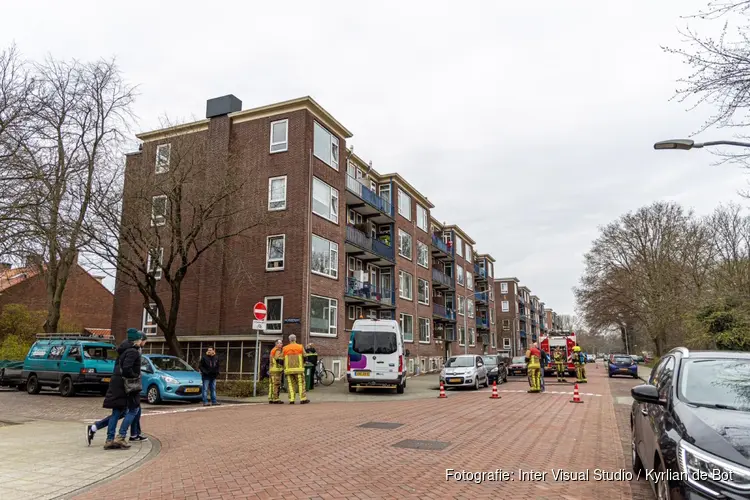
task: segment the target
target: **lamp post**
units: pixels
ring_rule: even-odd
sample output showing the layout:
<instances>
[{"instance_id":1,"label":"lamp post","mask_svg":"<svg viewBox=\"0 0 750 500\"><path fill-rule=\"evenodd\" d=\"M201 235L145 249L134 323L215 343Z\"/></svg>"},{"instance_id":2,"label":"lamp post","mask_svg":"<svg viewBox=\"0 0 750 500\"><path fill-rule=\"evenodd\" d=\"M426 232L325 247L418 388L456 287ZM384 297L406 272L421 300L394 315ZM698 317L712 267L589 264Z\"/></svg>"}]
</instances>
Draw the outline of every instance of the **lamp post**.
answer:
<instances>
[{"instance_id":1,"label":"lamp post","mask_svg":"<svg viewBox=\"0 0 750 500\"><path fill-rule=\"evenodd\" d=\"M750 148L750 143L737 141L720 140L718 141L709 141L701 143L697 143L692 140L686 139L675 139L671 140L661 141L654 144L654 150L688 150L696 148L702 148L708 146L732 146Z\"/></svg>"}]
</instances>

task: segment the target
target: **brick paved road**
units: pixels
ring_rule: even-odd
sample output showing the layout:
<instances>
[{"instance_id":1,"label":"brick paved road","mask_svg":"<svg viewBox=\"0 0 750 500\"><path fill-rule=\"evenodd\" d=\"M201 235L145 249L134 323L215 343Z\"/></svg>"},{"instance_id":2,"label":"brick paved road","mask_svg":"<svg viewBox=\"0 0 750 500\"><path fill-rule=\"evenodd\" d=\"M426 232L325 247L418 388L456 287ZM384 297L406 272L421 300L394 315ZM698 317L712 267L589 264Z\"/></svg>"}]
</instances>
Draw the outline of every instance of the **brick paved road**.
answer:
<instances>
[{"instance_id":1,"label":"brick paved road","mask_svg":"<svg viewBox=\"0 0 750 500\"><path fill-rule=\"evenodd\" d=\"M371 499L385 498L502 498L629 499L634 497L629 482L594 481L595 468L612 472L629 469L629 461L620 448L611 446L617 433L615 410L607 376L601 370L593 373L581 392L602 395L585 397L582 405L569 404L570 395L551 393L566 390L547 383L548 394L531 395L519 392L502 392L502 400L489 400L489 392L449 391L447 400L431 399L400 401L271 406L267 405L211 408L207 411L149 416L147 429L161 441L162 453L143 468L76 498L94 500L121 499L348 498ZM477 471L507 470L515 474L514 481L474 483L446 481L446 469ZM437 440L451 443L442 451L402 449L391 446L404 439ZM590 470L590 482L554 482L551 470L560 468L574 472ZM519 481L518 470L547 472L546 481ZM371 421L404 423L397 429L365 429L357 426ZM523 382L510 382L503 390L523 389Z\"/></svg>"}]
</instances>

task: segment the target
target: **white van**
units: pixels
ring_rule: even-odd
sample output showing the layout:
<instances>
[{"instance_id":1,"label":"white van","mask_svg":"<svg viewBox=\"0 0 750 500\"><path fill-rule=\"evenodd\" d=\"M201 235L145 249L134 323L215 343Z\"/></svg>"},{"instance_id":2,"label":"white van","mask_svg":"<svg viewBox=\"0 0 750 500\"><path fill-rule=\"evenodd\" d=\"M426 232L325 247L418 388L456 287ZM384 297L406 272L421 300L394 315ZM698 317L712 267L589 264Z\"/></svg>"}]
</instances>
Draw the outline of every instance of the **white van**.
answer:
<instances>
[{"instance_id":1,"label":"white van","mask_svg":"<svg viewBox=\"0 0 750 500\"><path fill-rule=\"evenodd\" d=\"M347 364L347 380L349 384L349 392L356 392L358 388L379 387L395 388L398 394L403 394L406 386L406 368L403 337L397 320L360 319L355 321L350 336Z\"/></svg>"}]
</instances>

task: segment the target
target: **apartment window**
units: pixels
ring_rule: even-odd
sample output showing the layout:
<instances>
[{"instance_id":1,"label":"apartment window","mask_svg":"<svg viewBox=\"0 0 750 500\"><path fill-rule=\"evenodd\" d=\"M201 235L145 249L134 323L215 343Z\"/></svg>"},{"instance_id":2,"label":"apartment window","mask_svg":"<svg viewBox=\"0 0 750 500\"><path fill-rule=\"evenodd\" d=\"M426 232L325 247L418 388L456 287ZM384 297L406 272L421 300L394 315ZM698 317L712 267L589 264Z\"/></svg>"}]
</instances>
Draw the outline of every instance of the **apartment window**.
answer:
<instances>
[{"instance_id":1,"label":"apartment window","mask_svg":"<svg viewBox=\"0 0 750 500\"><path fill-rule=\"evenodd\" d=\"M490 286L488 290L489 299L490 301L494 301L494 291L492 286Z\"/></svg>"},{"instance_id":2,"label":"apartment window","mask_svg":"<svg viewBox=\"0 0 750 500\"><path fill-rule=\"evenodd\" d=\"M474 328L470 328L468 329L469 333L469 345L471 346L475 346L476 344L476 336Z\"/></svg>"},{"instance_id":3,"label":"apartment window","mask_svg":"<svg viewBox=\"0 0 750 500\"><path fill-rule=\"evenodd\" d=\"M271 271L284 270L285 242L285 235L274 235L272 236L268 236L267 241L267 247L266 270Z\"/></svg>"},{"instance_id":4,"label":"apartment window","mask_svg":"<svg viewBox=\"0 0 750 500\"><path fill-rule=\"evenodd\" d=\"M419 343L430 343L430 320L425 318L419 318Z\"/></svg>"},{"instance_id":5,"label":"apartment window","mask_svg":"<svg viewBox=\"0 0 750 500\"><path fill-rule=\"evenodd\" d=\"M314 155L321 160L336 170L339 170L339 139L336 137L316 122L314 124Z\"/></svg>"},{"instance_id":6,"label":"apartment window","mask_svg":"<svg viewBox=\"0 0 750 500\"><path fill-rule=\"evenodd\" d=\"M464 284L464 268L461 266L456 266L457 274L457 280L458 284L463 286Z\"/></svg>"},{"instance_id":7,"label":"apartment window","mask_svg":"<svg viewBox=\"0 0 750 500\"><path fill-rule=\"evenodd\" d=\"M501 304L501 308L502 312L509 312L509 302L507 301L502 301Z\"/></svg>"},{"instance_id":8,"label":"apartment window","mask_svg":"<svg viewBox=\"0 0 750 500\"><path fill-rule=\"evenodd\" d=\"M271 123L270 140L270 153L275 153L287 151L288 147L288 119L277 121Z\"/></svg>"},{"instance_id":9,"label":"apartment window","mask_svg":"<svg viewBox=\"0 0 750 500\"><path fill-rule=\"evenodd\" d=\"M355 312L355 306L349 306L348 309L348 319L351 320L355 320L356 317Z\"/></svg>"},{"instance_id":10,"label":"apartment window","mask_svg":"<svg viewBox=\"0 0 750 500\"><path fill-rule=\"evenodd\" d=\"M427 269L429 268L429 251L427 245L417 240L417 264L424 268Z\"/></svg>"},{"instance_id":11,"label":"apartment window","mask_svg":"<svg viewBox=\"0 0 750 500\"><path fill-rule=\"evenodd\" d=\"M429 282L418 277L418 302L425 305L429 305L429 301L430 287Z\"/></svg>"},{"instance_id":12,"label":"apartment window","mask_svg":"<svg viewBox=\"0 0 750 500\"><path fill-rule=\"evenodd\" d=\"M490 308L489 311L490 324L495 324L494 310Z\"/></svg>"},{"instance_id":13,"label":"apartment window","mask_svg":"<svg viewBox=\"0 0 750 500\"><path fill-rule=\"evenodd\" d=\"M279 296L275 296L273 297L266 297L264 301L267 309L266 332L282 332L283 316L283 297Z\"/></svg>"},{"instance_id":14,"label":"apartment window","mask_svg":"<svg viewBox=\"0 0 750 500\"><path fill-rule=\"evenodd\" d=\"M325 183L317 178L313 178L313 205L312 209L313 213L338 224L338 215L339 195L338 190Z\"/></svg>"},{"instance_id":15,"label":"apartment window","mask_svg":"<svg viewBox=\"0 0 750 500\"><path fill-rule=\"evenodd\" d=\"M506 282L501 282L500 286L501 294L507 294L508 292L508 283Z\"/></svg>"},{"instance_id":16,"label":"apartment window","mask_svg":"<svg viewBox=\"0 0 750 500\"><path fill-rule=\"evenodd\" d=\"M156 150L155 174L165 173L169 171L170 164L171 148L171 143L157 145Z\"/></svg>"},{"instance_id":17,"label":"apartment window","mask_svg":"<svg viewBox=\"0 0 750 500\"><path fill-rule=\"evenodd\" d=\"M463 257L463 242L461 238L457 235L455 237L455 253L460 256Z\"/></svg>"},{"instance_id":18,"label":"apartment window","mask_svg":"<svg viewBox=\"0 0 750 500\"><path fill-rule=\"evenodd\" d=\"M409 342L413 342L413 316L401 313L400 316L400 324L404 340L404 341Z\"/></svg>"},{"instance_id":19,"label":"apartment window","mask_svg":"<svg viewBox=\"0 0 750 500\"><path fill-rule=\"evenodd\" d=\"M458 328L459 338L459 345L461 346L465 346L466 342L466 332L464 327L460 327Z\"/></svg>"},{"instance_id":20,"label":"apartment window","mask_svg":"<svg viewBox=\"0 0 750 500\"><path fill-rule=\"evenodd\" d=\"M400 255L410 260L412 259L412 236L403 230L399 229L399 255Z\"/></svg>"},{"instance_id":21,"label":"apartment window","mask_svg":"<svg viewBox=\"0 0 750 500\"><path fill-rule=\"evenodd\" d=\"M466 299L467 310L469 319L470 318L474 318L474 301L471 299Z\"/></svg>"},{"instance_id":22,"label":"apartment window","mask_svg":"<svg viewBox=\"0 0 750 500\"><path fill-rule=\"evenodd\" d=\"M464 316L465 314L465 297L461 296L457 296L458 310L458 314Z\"/></svg>"},{"instance_id":23,"label":"apartment window","mask_svg":"<svg viewBox=\"0 0 750 500\"><path fill-rule=\"evenodd\" d=\"M310 301L310 334L314 336L326 336L335 337L337 334L337 308L338 300L331 298L312 295Z\"/></svg>"},{"instance_id":24,"label":"apartment window","mask_svg":"<svg viewBox=\"0 0 750 500\"><path fill-rule=\"evenodd\" d=\"M506 330L510 330L510 320L506 319L503 319L502 322L502 329L508 331Z\"/></svg>"},{"instance_id":25,"label":"apartment window","mask_svg":"<svg viewBox=\"0 0 750 500\"><path fill-rule=\"evenodd\" d=\"M404 271L399 271L399 293L400 297L409 300L413 300L413 279L412 275Z\"/></svg>"},{"instance_id":26,"label":"apartment window","mask_svg":"<svg viewBox=\"0 0 750 500\"><path fill-rule=\"evenodd\" d=\"M411 222L411 197L402 190L398 188L398 213Z\"/></svg>"},{"instance_id":27,"label":"apartment window","mask_svg":"<svg viewBox=\"0 0 750 500\"><path fill-rule=\"evenodd\" d=\"M268 195L268 210L273 211L284 210L286 206L287 180L287 176L281 176L269 178Z\"/></svg>"},{"instance_id":28,"label":"apartment window","mask_svg":"<svg viewBox=\"0 0 750 500\"><path fill-rule=\"evenodd\" d=\"M473 251L471 246L467 244L465 247L466 253L465 259L470 263L472 262Z\"/></svg>"},{"instance_id":29,"label":"apartment window","mask_svg":"<svg viewBox=\"0 0 750 500\"><path fill-rule=\"evenodd\" d=\"M313 234L312 239L311 266L312 272L333 278L337 278L338 274L338 244Z\"/></svg>"},{"instance_id":30,"label":"apartment window","mask_svg":"<svg viewBox=\"0 0 750 500\"><path fill-rule=\"evenodd\" d=\"M503 347L504 349L508 349L511 347L511 343L509 338L503 338Z\"/></svg>"},{"instance_id":31,"label":"apartment window","mask_svg":"<svg viewBox=\"0 0 750 500\"><path fill-rule=\"evenodd\" d=\"M429 231L428 230L428 220L427 209L417 203L416 208L417 222L417 226L425 232Z\"/></svg>"},{"instance_id":32,"label":"apartment window","mask_svg":"<svg viewBox=\"0 0 750 500\"><path fill-rule=\"evenodd\" d=\"M156 248L150 249L148 256L147 269L149 274L152 274L155 280L160 280L162 276L162 265L163 261L164 249L160 247L161 248Z\"/></svg>"},{"instance_id":33,"label":"apartment window","mask_svg":"<svg viewBox=\"0 0 750 500\"><path fill-rule=\"evenodd\" d=\"M149 314L148 309L144 308L143 317L142 332L147 335L156 335L157 331L157 324L153 317ZM156 311L156 303L150 303L149 308Z\"/></svg>"},{"instance_id":34,"label":"apartment window","mask_svg":"<svg viewBox=\"0 0 750 500\"><path fill-rule=\"evenodd\" d=\"M168 207L168 200L166 195L158 195L152 197L152 211L151 226L161 226L166 223L166 219Z\"/></svg>"},{"instance_id":35,"label":"apartment window","mask_svg":"<svg viewBox=\"0 0 750 500\"><path fill-rule=\"evenodd\" d=\"M488 279L492 279L494 277L493 268L493 264L490 262L488 262L487 271Z\"/></svg>"},{"instance_id":36,"label":"apartment window","mask_svg":"<svg viewBox=\"0 0 750 500\"><path fill-rule=\"evenodd\" d=\"M355 309L356 313L356 318L363 318L363 308L359 306L358 305Z\"/></svg>"},{"instance_id":37,"label":"apartment window","mask_svg":"<svg viewBox=\"0 0 750 500\"><path fill-rule=\"evenodd\" d=\"M466 274L466 285L469 290L473 290L473 275L472 273L467 271Z\"/></svg>"}]
</instances>

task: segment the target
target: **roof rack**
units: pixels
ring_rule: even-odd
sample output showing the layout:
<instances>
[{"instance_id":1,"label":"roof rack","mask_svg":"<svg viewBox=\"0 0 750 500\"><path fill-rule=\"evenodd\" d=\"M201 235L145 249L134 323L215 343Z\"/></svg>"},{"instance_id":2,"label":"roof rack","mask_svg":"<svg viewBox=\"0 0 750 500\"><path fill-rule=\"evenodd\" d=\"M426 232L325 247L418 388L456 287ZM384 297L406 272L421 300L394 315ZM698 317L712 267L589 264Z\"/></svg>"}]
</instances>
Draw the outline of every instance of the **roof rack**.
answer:
<instances>
[{"instance_id":1,"label":"roof rack","mask_svg":"<svg viewBox=\"0 0 750 500\"><path fill-rule=\"evenodd\" d=\"M101 336L97 335L81 333L38 333L35 337L39 340L114 340L114 336L110 335Z\"/></svg>"}]
</instances>

